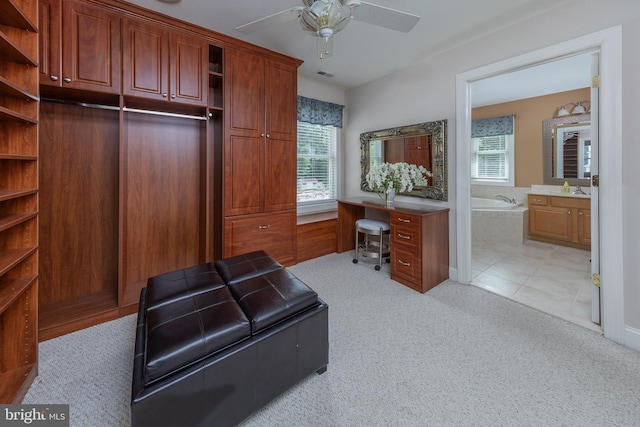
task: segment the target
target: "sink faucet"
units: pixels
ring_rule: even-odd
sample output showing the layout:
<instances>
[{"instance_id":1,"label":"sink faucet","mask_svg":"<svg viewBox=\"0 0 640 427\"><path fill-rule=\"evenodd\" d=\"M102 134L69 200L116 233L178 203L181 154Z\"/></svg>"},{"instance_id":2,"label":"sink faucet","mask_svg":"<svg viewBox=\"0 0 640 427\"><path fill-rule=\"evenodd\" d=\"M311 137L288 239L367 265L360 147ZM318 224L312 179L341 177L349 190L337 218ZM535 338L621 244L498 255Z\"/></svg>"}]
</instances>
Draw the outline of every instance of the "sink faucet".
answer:
<instances>
[{"instance_id":1,"label":"sink faucet","mask_svg":"<svg viewBox=\"0 0 640 427\"><path fill-rule=\"evenodd\" d=\"M501 199L501 200L514 205L518 203L515 200L515 198L511 199L506 196L502 195L495 195L495 197Z\"/></svg>"},{"instance_id":2,"label":"sink faucet","mask_svg":"<svg viewBox=\"0 0 640 427\"><path fill-rule=\"evenodd\" d=\"M580 185L576 185L576 187L572 194L587 194L582 190Z\"/></svg>"}]
</instances>

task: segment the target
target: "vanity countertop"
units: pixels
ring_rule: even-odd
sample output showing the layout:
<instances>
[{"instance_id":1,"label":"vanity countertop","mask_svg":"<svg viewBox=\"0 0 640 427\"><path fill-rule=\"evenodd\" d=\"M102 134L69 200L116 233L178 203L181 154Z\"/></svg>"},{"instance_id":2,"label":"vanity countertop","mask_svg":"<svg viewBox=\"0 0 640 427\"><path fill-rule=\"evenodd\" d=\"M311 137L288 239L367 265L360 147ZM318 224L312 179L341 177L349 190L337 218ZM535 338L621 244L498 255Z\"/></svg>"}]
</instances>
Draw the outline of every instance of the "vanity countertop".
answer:
<instances>
[{"instance_id":1,"label":"vanity countertop","mask_svg":"<svg viewBox=\"0 0 640 427\"><path fill-rule=\"evenodd\" d=\"M573 191L575 191L575 186L571 186L571 189L569 193L564 193L561 186L532 185L530 194L534 194L548 196L566 197L583 198L591 198L590 192L590 188L581 188L586 194L572 194Z\"/></svg>"}]
</instances>

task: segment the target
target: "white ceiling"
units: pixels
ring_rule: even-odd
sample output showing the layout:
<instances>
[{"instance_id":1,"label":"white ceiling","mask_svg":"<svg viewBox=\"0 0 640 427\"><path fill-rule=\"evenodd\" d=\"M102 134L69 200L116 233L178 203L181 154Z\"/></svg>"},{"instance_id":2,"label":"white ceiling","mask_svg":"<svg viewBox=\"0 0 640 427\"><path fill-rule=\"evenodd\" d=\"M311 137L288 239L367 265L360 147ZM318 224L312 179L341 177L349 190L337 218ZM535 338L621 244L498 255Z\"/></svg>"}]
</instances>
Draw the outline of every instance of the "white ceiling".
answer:
<instances>
[{"instance_id":1,"label":"white ceiling","mask_svg":"<svg viewBox=\"0 0 640 427\"><path fill-rule=\"evenodd\" d=\"M527 17L552 9L571 0L368 0L372 3L418 15L422 18L410 33L403 33L352 20L345 29L335 35L333 57L322 60L317 58L316 39L303 31L296 20L273 26L264 30L245 35L237 31L236 27L301 4L301 0L183 0L174 4L166 3L159 0L126 0L132 3L299 59L305 61L299 70L300 74L345 89L352 88L376 79L428 57L435 53L503 27L512 25ZM330 73L334 77L324 77L317 74L318 69ZM494 95L498 93L495 85L493 89L482 89ZM497 84L499 88L505 89L505 84ZM526 86L531 87L530 81Z\"/></svg>"}]
</instances>

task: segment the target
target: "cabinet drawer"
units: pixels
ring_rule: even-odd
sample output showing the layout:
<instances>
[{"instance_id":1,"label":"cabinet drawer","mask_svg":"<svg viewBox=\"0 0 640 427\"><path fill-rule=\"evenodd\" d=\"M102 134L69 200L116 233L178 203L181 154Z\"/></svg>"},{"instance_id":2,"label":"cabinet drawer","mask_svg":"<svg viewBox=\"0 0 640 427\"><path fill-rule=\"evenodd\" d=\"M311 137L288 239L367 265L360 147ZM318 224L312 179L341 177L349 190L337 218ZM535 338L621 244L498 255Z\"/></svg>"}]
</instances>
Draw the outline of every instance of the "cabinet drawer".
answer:
<instances>
[{"instance_id":1,"label":"cabinet drawer","mask_svg":"<svg viewBox=\"0 0 640 427\"><path fill-rule=\"evenodd\" d=\"M550 204L552 206L571 208L590 209L590 205L591 203L590 199L584 198L559 197L551 197Z\"/></svg>"},{"instance_id":2,"label":"cabinet drawer","mask_svg":"<svg viewBox=\"0 0 640 427\"><path fill-rule=\"evenodd\" d=\"M275 215L260 215L247 218L225 219L224 258L262 249L282 264L295 264L295 254L296 242L295 238L296 222L295 212Z\"/></svg>"},{"instance_id":3,"label":"cabinet drawer","mask_svg":"<svg viewBox=\"0 0 640 427\"><path fill-rule=\"evenodd\" d=\"M542 205L547 206L549 203L549 197L540 195L529 195L528 198L529 205Z\"/></svg>"},{"instance_id":4,"label":"cabinet drawer","mask_svg":"<svg viewBox=\"0 0 640 427\"><path fill-rule=\"evenodd\" d=\"M409 214L402 212L390 212L390 222L391 226L400 226L404 228L414 228L419 229L421 223L420 216L416 215Z\"/></svg>"},{"instance_id":5,"label":"cabinet drawer","mask_svg":"<svg viewBox=\"0 0 640 427\"><path fill-rule=\"evenodd\" d=\"M420 252L396 245L392 245L390 253L391 257L391 274L400 276L411 281L418 285L421 283L421 261Z\"/></svg>"},{"instance_id":6,"label":"cabinet drawer","mask_svg":"<svg viewBox=\"0 0 640 427\"><path fill-rule=\"evenodd\" d=\"M419 228L412 228L398 227L394 225L391 228L391 233L390 237L391 239L392 245L399 244L407 246L416 250L420 248L421 241L420 240L420 232Z\"/></svg>"}]
</instances>

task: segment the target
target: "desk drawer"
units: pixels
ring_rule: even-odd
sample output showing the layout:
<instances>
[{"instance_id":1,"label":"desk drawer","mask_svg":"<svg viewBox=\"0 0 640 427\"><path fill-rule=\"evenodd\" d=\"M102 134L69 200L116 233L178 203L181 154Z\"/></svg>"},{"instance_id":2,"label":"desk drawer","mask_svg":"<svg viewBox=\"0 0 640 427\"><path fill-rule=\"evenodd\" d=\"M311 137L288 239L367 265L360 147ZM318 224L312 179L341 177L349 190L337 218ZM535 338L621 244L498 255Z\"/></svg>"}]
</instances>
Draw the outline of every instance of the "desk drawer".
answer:
<instances>
[{"instance_id":1,"label":"desk drawer","mask_svg":"<svg viewBox=\"0 0 640 427\"><path fill-rule=\"evenodd\" d=\"M399 227L392 224L390 237L391 239L392 245L399 244L407 246L416 250L420 249L421 241L421 234L419 228L411 228Z\"/></svg>"},{"instance_id":2,"label":"desk drawer","mask_svg":"<svg viewBox=\"0 0 640 427\"><path fill-rule=\"evenodd\" d=\"M397 245L392 245L390 250L391 260L391 274L400 276L419 285L421 282L421 259L419 251L414 250Z\"/></svg>"},{"instance_id":3,"label":"desk drawer","mask_svg":"<svg viewBox=\"0 0 640 427\"><path fill-rule=\"evenodd\" d=\"M420 216L401 212L394 211L390 213L390 222L391 226L400 226L404 228L414 228L419 230L421 222Z\"/></svg>"}]
</instances>

